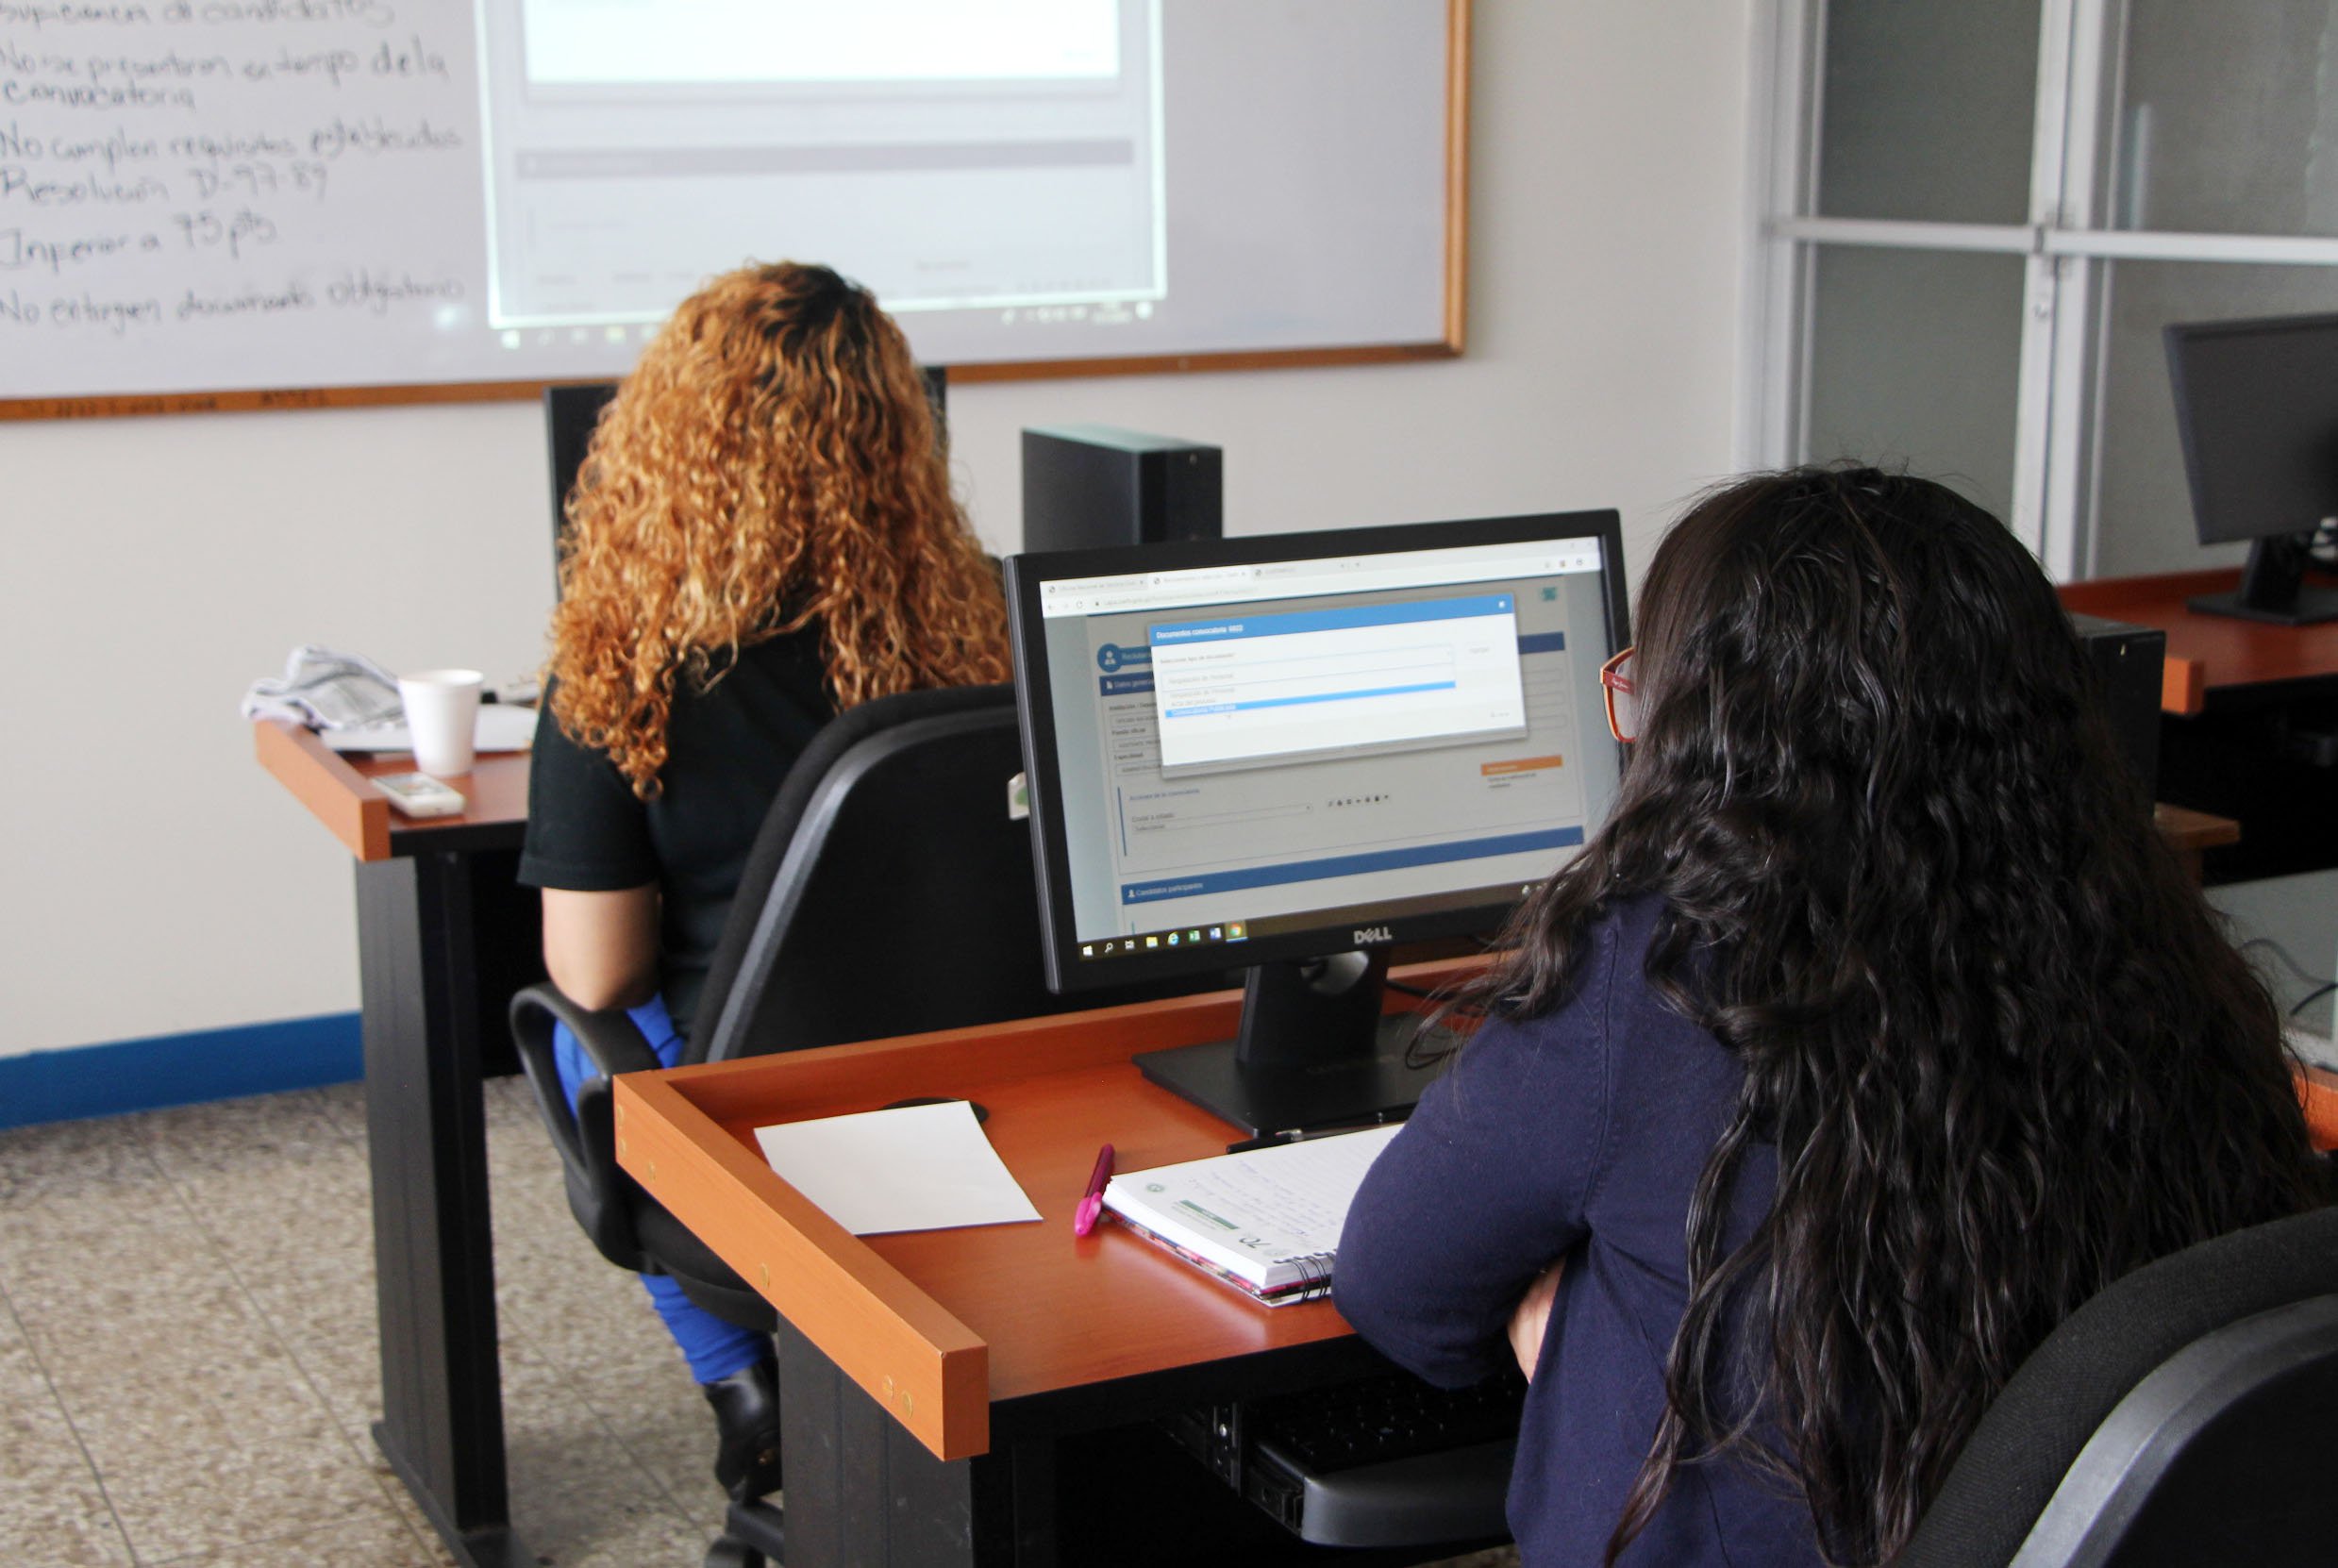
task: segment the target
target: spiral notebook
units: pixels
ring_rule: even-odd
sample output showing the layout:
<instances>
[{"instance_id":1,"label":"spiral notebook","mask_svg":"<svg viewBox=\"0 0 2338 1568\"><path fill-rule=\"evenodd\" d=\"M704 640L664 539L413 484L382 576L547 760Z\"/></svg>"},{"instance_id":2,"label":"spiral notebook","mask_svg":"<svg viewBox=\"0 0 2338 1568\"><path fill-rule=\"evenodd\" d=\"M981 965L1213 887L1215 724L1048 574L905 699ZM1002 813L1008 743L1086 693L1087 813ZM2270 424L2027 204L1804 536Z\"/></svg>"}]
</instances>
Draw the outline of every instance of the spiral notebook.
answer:
<instances>
[{"instance_id":1,"label":"spiral notebook","mask_svg":"<svg viewBox=\"0 0 2338 1568\"><path fill-rule=\"evenodd\" d=\"M1349 1206L1371 1164L1400 1126L1392 1125L1114 1176L1105 1190L1104 1208L1128 1227L1252 1298L1276 1306L1328 1293L1340 1234Z\"/></svg>"}]
</instances>

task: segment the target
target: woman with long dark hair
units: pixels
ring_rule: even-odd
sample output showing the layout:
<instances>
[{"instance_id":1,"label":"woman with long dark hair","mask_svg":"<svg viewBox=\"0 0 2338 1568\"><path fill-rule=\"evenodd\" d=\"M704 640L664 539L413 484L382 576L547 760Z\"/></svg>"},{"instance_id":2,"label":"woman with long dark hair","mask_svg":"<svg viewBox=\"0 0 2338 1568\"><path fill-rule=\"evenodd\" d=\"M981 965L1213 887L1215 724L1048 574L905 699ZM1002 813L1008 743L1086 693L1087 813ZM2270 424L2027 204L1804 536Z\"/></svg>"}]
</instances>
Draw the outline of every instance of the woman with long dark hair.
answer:
<instances>
[{"instance_id":1,"label":"woman with long dark hair","mask_svg":"<svg viewBox=\"0 0 2338 1568\"><path fill-rule=\"evenodd\" d=\"M567 509L543 709L535 742L522 881L543 889L543 955L553 982L588 1009L626 1008L661 1061L676 1063L755 837L790 765L837 711L891 692L1008 678L1003 588L955 499L921 374L899 329L868 292L823 266L787 262L745 267L714 279L676 308L600 418ZM757 1495L777 1485L776 1377L769 1337L729 1325L692 1304L669 1277L643 1280L718 1417L717 1478L738 1496ZM563 1026L555 1032L555 1057L571 1097L597 1071Z\"/></svg>"},{"instance_id":2,"label":"woman with long dark hair","mask_svg":"<svg viewBox=\"0 0 2338 1568\"><path fill-rule=\"evenodd\" d=\"M2113 1278L2184 1245L2325 1201L2272 1003L2151 826L2149 804L2115 752L2084 651L2037 565L1996 519L1931 481L1842 467L1753 476L1707 495L1665 537L1642 584L1638 646L1605 675L1631 756L1610 822L1518 911L1508 954L1463 998L1485 1021L1368 1176L1342 1239L1337 1301L1364 1337L1434 1382L1467 1383L1516 1358L1531 1376L1510 1506L1528 1563L1883 1563L1900 1549L1987 1404L2052 1326Z\"/></svg>"}]
</instances>

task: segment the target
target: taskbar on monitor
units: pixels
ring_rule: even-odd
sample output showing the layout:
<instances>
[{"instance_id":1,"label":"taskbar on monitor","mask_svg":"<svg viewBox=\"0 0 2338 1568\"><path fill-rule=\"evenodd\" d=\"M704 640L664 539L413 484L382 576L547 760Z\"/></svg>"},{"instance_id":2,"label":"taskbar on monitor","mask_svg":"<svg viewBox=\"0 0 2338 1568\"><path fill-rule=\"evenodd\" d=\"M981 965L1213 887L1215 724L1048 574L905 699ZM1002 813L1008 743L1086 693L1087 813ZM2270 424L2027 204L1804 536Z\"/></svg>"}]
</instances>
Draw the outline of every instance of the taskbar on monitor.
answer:
<instances>
[{"instance_id":1,"label":"taskbar on monitor","mask_svg":"<svg viewBox=\"0 0 2338 1568\"><path fill-rule=\"evenodd\" d=\"M1469 909L1509 908L1532 891L1535 884L1504 884L1325 909L1170 927L1085 941L1078 944L1078 957L1085 961L1201 947L1230 945L1276 936L1348 928L1358 935L1357 946L1374 945L1389 938L1373 938L1373 930L1412 917Z\"/></svg>"}]
</instances>

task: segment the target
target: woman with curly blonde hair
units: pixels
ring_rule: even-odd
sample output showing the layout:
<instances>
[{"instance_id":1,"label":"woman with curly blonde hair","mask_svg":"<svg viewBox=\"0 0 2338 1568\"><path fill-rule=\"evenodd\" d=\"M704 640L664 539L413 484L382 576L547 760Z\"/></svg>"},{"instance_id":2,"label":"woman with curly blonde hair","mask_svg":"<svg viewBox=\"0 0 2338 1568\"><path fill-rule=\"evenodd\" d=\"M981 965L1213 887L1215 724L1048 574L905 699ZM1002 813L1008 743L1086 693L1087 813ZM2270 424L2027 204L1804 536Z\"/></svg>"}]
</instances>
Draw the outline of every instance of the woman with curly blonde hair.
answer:
<instances>
[{"instance_id":1,"label":"woman with curly blonde hair","mask_svg":"<svg viewBox=\"0 0 2338 1568\"><path fill-rule=\"evenodd\" d=\"M744 268L713 280L676 309L602 415L569 502L543 712L534 751L522 881L542 889L544 961L558 989L587 1009L626 1008L663 1061L676 1062L752 842L786 772L818 729L840 710L893 692L1008 679L1004 601L997 576L954 498L922 377L901 332L867 292L826 267L787 262ZM666 1279L643 1276L724 1429L716 1474L739 1496L777 1484L769 1342L701 1312ZM563 1028L555 1044L571 1094L597 1070Z\"/></svg>"}]
</instances>

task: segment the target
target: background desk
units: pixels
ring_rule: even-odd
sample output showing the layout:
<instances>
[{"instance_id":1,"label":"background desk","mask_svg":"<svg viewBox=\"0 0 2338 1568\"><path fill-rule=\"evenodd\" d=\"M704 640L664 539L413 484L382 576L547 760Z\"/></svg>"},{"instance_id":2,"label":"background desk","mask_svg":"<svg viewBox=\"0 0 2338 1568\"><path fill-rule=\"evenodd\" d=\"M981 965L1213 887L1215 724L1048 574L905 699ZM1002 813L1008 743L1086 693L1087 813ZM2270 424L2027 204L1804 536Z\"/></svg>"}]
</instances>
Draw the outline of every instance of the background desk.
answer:
<instances>
[{"instance_id":1,"label":"background desk","mask_svg":"<svg viewBox=\"0 0 2338 1568\"><path fill-rule=\"evenodd\" d=\"M459 786L471 800L465 815L416 823L395 815L367 777L411 768L407 759L369 761L339 756L297 726L259 721L254 734L259 759L350 851L356 862L364 1063L384 1411L374 1432L379 1446L458 1560L477 1568L535 1562L509 1535L481 1083L485 1072L514 1070L503 1009L514 990L543 977L538 898L515 882L526 807L526 755L487 755Z\"/></svg>"},{"instance_id":2,"label":"background desk","mask_svg":"<svg viewBox=\"0 0 2338 1568\"><path fill-rule=\"evenodd\" d=\"M2338 753L2338 623L2296 628L2192 612L2188 596L2235 587L2239 573L2230 570L2070 583L2059 591L2071 610L2164 630L2168 637L2163 684L2159 799L2238 821L2238 842L2211 849L2204 859L2205 879L2213 884L2284 876L2338 866L2338 771L2330 753Z\"/></svg>"}]
</instances>

